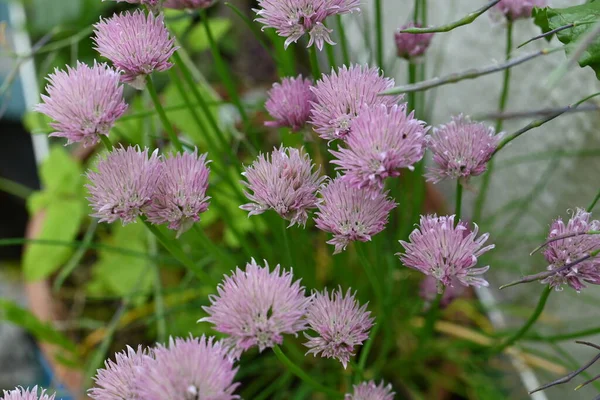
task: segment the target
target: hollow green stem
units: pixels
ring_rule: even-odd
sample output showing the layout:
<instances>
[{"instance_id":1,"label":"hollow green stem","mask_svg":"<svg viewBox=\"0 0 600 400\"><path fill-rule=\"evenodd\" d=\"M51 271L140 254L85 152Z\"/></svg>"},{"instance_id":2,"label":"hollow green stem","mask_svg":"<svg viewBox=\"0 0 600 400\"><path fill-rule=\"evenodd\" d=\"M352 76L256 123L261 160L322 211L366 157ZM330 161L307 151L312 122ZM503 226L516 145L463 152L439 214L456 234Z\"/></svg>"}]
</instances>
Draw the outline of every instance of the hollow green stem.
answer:
<instances>
[{"instance_id":1,"label":"hollow green stem","mask_svg":"<svg viewBox=\"0 0 600 400\"><path fill-rule=\"evenodd\" d=\"M367 256L361 243L355 242L355 248L361 265L372 287L374 291L379 302L379 306L381 306L384 300L383 291L372 264Z\"/></svg>"},{"instance_id":2,"label":"hollow green stem","mask_svg":"<svg viewBox=\"0 0 600 400\"><path fill-rule=\"evenodd\" d=\"M310 376L301 368L292 362L282 351L278 345L273 346L273 352L279 360L288 370L299 378L304 382L319 392L326 394L328 397L333 398L341 399L343 397L340 393L325 386L316 381Z\"/></svg>"},{"instance_id":3,"label":"hollow green stem","mask_svg":"<svg viewBox=\"0 0 600 400\"><path fill-rule=\"evenodd\" d=\"M325 46L326 53L329 65L329 68L335 68L337 64L336 61L335 56L334 47L328 43L326 43Z\"/></svg>"},{"instance_id":4,"label":"hollow green stem","mask_svg":"<svg viewBox=\"0 0 600 400\"><path fill-rule=\"evenodd\" d=\"M204 29L210 44L211 52L214 59L217 72L224 84L230 98L238 110L247 130L249 126L249 118L242 104L229 69L222 57L220 51L216 42L210 26L206 10L202 10L201 13Z\"/></svg>"},{"instance_id":5,"label":"hollow green stem","mask_svg":"<svg viewBox=\"0 0 600 400\"><path fill-rule=\"evenodd\" d=\"M354 378L354 383L358 383L363 380L364 370L365 370L369 355L374 343L376 337L381 327L382 323L376 323L370 333L369 338L362 349L359 358L358 367L355 373Z\"/></svg>"},{"instance_id":6,"label":"hollow green stem","mask_svg":"<svg viewBox=\"0 0 600 400\"><path fill-rule=\"evenodd\" d=\"M70 259L59 272L53 284L53 291L58 292L64 282L80 263L91 244L97 228L98 223L97 219L93 219L85 233L81 243L73 255Z\"/></svg>"},{"instance_id":7,"label":"hollow green stem","mask_svg":"<svg viewBox=\"0 0 600 400\"><path fill-rule=\"evenodd\" d=\"M287 224L285 219L281 218L279 218L281 222L280 223L282 232L282 236L284 244L285 254L285 259L288 266L291 266L293 263L293 258L289 241Z\"/></svg>"},{"instance_id":8,"label":"hollow green stem","mask_svg":"<svg viewBox=\"0 0 600 400\"><path fill-rule=\"evenodd\" d=\"M204 271L193 262L177 244L165 236L158 228L142 218L140 218L141 220L148 229L157 239L166 250L175 258L189 270L195 274L199 279L205 282L212 282L212 280L205 271Z\"/></svg>"},{"instance_id":9,"label":"hollow green stem","mask_svg":"<svg viewBox=\"0 0 600 400\"><path fill-rule=\"evenodd\" d=\"M350 64L350 57L347 39L344 26L341 15L336 15L336 19L337 27L339 33L340 39L340 47L341 47L343 63L347 66L351 65Z\"/></svg>"},{"instance_id":10,"label":"hollow green stem","mask_svg":"<svg viewBox=\"0 0 600 400\"><path fill-rule=\"evenodd\" d=\"M383 15L382 4L383 0L375 0L375 18L376 40L376 58L377 64L383 71L384 67L383 29L383 20L382 13Z\"/></svg>"},{"instance_id":11,"label":"hollow green stem","mask_svg":"<svg viewBox=\"0 0 600 400\"><path fill-rule=\"evenodd\" d=\"M154 305L156 317L157 339L159 343L165 343L167 332L165 314L165 309L162 284L159 264L153 261L152 266L154 282ZM148 241L148 249L150 254L154 257L158 254L156 239L152 234L149 234Z\"/></svg>"},{"instance_id":12,"label":"hollow green stem","mask_svg":"<svg viewBox=\"0 0 600 400\"><path fill-rule=\"evenodd\" d=\"M598 192L590 205L588 206L587 211L590 212L591 212L597 203L600 198L600 191L598 191Z\"/></svg>"},{"instance_id":13,"label":"hollow green stem","mask_svg":"<svg viewBox=\"0 0 600 400\"><path fill-rule=\"evenodd\" d=\"M442 287L442 291L438 292L427 313L425 320L424 325L421 331L419 344L419 348L423 349L432 336L434 331L435 325L440 313L440 307L442 298L444 293L445 287Z\"/></svg>"},{"instance_id":14,"label":"hollow green stem","mask_svg":"<svg viewBox=\"0 0 600 400\"><path fill-rule=\"evenodd\" d=\"M552 290L552 289L548 284L544 289L540 297L537 305L533 313L522 327L512 336L507 339L499 345L491 349L491 352L495 354L500 353L523 337L535 323L538 319L542 313L546 304L548 298Z\"/></svg>"},{"instance_id":15,"label":"hollow green stem","mask_svg":"<svg viewBox=\"0 0 600 400\"><path fill-rule=\"evenodd\" d=\"M309 47L308 51L309 53L309 58L311 69L312 74L315 81L319 80L321 78L321 74L319 64L318 57L316 52L316 48L313 44L313 46Z\"/></svg>"},{"instance_id":16,"label":"hollow green stem","mask_svg":"<svg viewBox=\"0 0 600 400\"><path fill-rule=\"evenodd\" d=\"M106 150L110 152L113 150L113 146L110 140L107 135L104 135L100 134L98 136L100 140L106 149Z\"/></svg>"},{"instance_id":17,"label":"hollow green stem","mask_svg":"<svg viewBox=\"0 0 600 400\"><path fill-rule=\"evenodd\" d=\"M178 152L183 152L183 147L176 134L171 123L170 123L161 103L152 78L148 75L147 82L147 88L153 103L158 114L162 124L164 128L167 133L172 144Z\"/></svg>"},{"instance_id":18,"label":"hollow green stem","mask_svg":"<svg viewBox=\"0 0 600 400\"><path fill-rule=\"evenodd\" d=\"M460 221L462 208L462 204L463 186L460 181L461 180L457 180L456 193L455 213L456 217L455 218L455 226Z\"/></svg>"},{"instance_id":19,"label":"hollow green stem","mask_svg":"<svg viewBox=\"0 0 600 400\"><path fill-rule=\"evenodd\" d=\"M28 187L17 182L7 179L0 177L0 191L7 193L19 198L23 199L27 199L34 191Z\"/></svg>"},{"instance_id":20,"label":"hollow green stem","mask_svg":"<svg viewBox=\"0 0 600 400\"><path fill-rule=\"evenodd\" d=\"M483 176L482 183L479 193L476 199L473 217L474 221L479 221L481 218L487 194L491 181L491 177L494 167L494 157L488 163L487 170ZM506 107L510 85L510 67L504 70L502 89L498 107L499 113L503 113ZM512 50L513 36L513 24L511 20L507 20L506 39L505 60L509 62ZM503 126L503 119L498 119L496 123L495 130L496 134L500 133Z\"/></svg>"},{"instance_id":21,"label":"hollow green stem","mask_svg":"<svg viewBox=\"0 0 600 400\"><path fill-rule=\"evenodd\" d=\"M408 74L409 84L413 84L417 82L417 65L411 62L408 65ZM407 97L408 105L408 112L412 111L416 109L416 92L409 92Z\"/></svg>"}]
</instances>

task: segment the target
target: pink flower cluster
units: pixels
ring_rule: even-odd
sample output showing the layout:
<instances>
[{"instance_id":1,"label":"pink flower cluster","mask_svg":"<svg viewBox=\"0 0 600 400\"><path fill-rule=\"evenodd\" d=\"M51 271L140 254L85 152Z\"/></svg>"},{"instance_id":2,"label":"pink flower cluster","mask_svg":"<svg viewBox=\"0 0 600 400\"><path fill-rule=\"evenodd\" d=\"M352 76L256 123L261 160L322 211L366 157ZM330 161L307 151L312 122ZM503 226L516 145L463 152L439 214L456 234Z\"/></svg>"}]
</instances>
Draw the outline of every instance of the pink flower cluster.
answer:
<instances>
[{"instance_id":1,"label":"pink flower cluster","mask_svg":"<svg viewBox=\"0 0 600 400\"><path fill-rule=\"evenodd\" d=\"M534 7L543 7L547 5L547 0L502 0L494 6L494 10L499 13L502 13L507 19L512 20L527 18L531 17L532 11Z\"/></svg>"},{"instance_id":2,"label":"pink flower cluster","mask_svg":"<svg viewBox=\"0 0 600 400\"><path fill-rule=\"evenodd\" d=\"M413 27L421 27L421 24L410 23L401 27L395 32L394 36L398 57L404 58L410 60L417 58L425 54L435 33L429 33L415 34L402 32L402 30Z\"/></svg>"},{"instance_id":3,"label":"pink flower cluster","mask_svg":"<svg viewBox=\"0 0 600 400\"><path fill-rule=\"evenodd\" d=\"M101 222L114 222L120 219L124 225L132 222L144 214L152 224L167 224L170 229L176 230L178 236L190 228L208 208L210 197L206 196L210 171L207 166L206 155L198 155L196 150L192 153L180 153L168 158L159 157L157 151L149 155L147 149L141 150L137 147L116 148L98 161L97 171L90 171L87 176L90 182L87 186L90 194L89 201L94 212L93 216L99 218Z\"/></svg>"}]
</instances>

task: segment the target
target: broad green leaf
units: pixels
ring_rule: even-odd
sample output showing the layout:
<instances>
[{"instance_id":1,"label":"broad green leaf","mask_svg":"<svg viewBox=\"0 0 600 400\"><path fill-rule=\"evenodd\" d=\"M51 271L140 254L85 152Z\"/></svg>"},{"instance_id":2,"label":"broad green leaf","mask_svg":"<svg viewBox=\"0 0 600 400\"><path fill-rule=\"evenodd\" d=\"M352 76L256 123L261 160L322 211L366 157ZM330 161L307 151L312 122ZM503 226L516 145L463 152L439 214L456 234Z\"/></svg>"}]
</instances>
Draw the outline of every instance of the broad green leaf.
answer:
<instances>
[{"instance_id":1,"label":"broad green leaf","mask_svg":"<svg viewBox=\"0 0 600 400\"><path fill-rule=\"evenodd\" d=\"M53 146L47 158L41 165L40 172L43 190L51 192L53 195L66 196L70 196L80 194L82 190L82 176L83 172L80 164L61 146Z\"/></svg>"},{"instance_id":2,"label":"broad green leaf","mask_svg":"<svg viewBox=\"0 0 600 400\"><path fill-rule=\"evenodd\" d=\"M139 280L143 278L136 291L147 291L152 285L152 274L141 275L147 268L149 260L144 258L131 257L109 251L99 250L99 261L93 266L93 279L88 289L92 291L105 289L111 293L121 296L126 295L138 285ZM113 224L112 235L102 241L102 243L140 252L145 254L147 247L147 231L142 223L133 223L125 226L118 224ZM106 294L106 290L98 294Z\"/></svg>"},{"instance_id":3,"label":"broad green leaf","mask_svg":"<svg viewBox=\"0 0 600 400\"><path fill-rule=\"evenodd\" d=\"M0 299L0 320L7 321L12 323L24 329L31 334L37 339L41 341L56 345L65 350L71 353L76 353L76 345L68 338L60 332L53 328L51 324L41 321L28 310L11 301L4 299Z\"/></svg>"},{"instance_id":4,"label":"broad green leaf","mask_svg":"<svg viewBox=\"0 0 600 400\"><path fill-rule=\"evenodd\" d=\"M23 123L25 127L30 133L35 135L40 134L46 135L54 131L52 127L49 125L52 119L44 114L34 111L30 111L24 114Z\"/></svg>"},{"instance_id":5,"label":"broad green leaf","mask_svg":"<svg viewBox=\"0 0 600 400\"><path fill-rule=\"evenodd\" d=\"M45 208L45 216L42 227L37 239L68 241L74 240L78 232L85 215L84 206L80 199L66 199L60 200L56 199L50 202ZM22 262L25 278L29 280L40 280L46 278L57 270L62 264L68 260L74 250L70 247L33 243L27 246Z\"/></svg>"},{"instance_id":6,"label":"broad green leaf","mask_svg":"<svg viewBox=\"0 0 600 400\"><path fill-rule=\"evenodd\" d=\"M593 1L593 2L566 8L553 8L549 7L541 8L535 8L533 12L534 21L541 29L545 33L557 28L576 22L576 26L561 31L556 34L559 40L566 45L565 49L567 56L577 47L577 43L595 28L597 23L600 22L600 1ZM592 43L584 52L578 61L581 67L589 66L595 71L598 78L600 79L600 38L596 38Z\"/></svg>"}]
</instances>

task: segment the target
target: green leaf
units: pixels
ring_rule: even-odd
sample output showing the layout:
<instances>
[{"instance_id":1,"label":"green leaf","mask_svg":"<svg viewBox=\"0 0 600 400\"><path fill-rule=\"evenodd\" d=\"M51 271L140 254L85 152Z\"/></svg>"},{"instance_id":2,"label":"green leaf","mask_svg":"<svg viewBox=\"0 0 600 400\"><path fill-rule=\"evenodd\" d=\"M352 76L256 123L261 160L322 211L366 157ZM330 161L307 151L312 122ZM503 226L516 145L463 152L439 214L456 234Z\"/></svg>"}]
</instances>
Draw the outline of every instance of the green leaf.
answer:
<instances>
[{"instance_id":1,"label":"green leaf","mask_svg":"<svg viewBox=\"0 0 600 400\"><path fill-rule=\"evenodd\" d=\"M61 348L71 353L76 353L77 349L76 345L68 338L54 328L51 324L41 321L28 310L21 307L17 304L11 301L4 299L0 299L0 320L7 321L12 323L26 330L37 339L41 341L56 345Z\"/></svg>"},{"instance_id":2,"label":"green leaf","mask_svg":"<svg viewBox=\"0 0 600 400\"><path fill-rule=\"evenodd\" d=\"M80 164L61 146L55 146L50 149L49 157L41 164L40 172L42 183L44 190L58 196L69 196L79 195L82 190L82 176L83 172Z\"/></svg>"},{"instance_id":3,"label":"green leaf","mask_svg":"<svg viewBox=\"0 0 600 400\"><path fill-rule=\"evenodd\" d=\"M71 241L75 239L85 215L83 204L80 199L64 199L61 201L52 201L46 207L43 225L37 239ZM46 278L57 270L62 264L68 260L74 250L70 247L49 245L45 244L32 243L27 246L22 263L24 275L27 280L38 280Z\"/></svg>"},{"instance_id":4,"label":"green leaf","mask_svg":"<svg viewBox=\"0 0 600 400\"><path fill-rule=\"evenodd\" d=\"M93 279L88 289L92 292L101 292L97 294L106 295L106 291L121 296L128 294L137 285L142 273L146 268L148 260L144 258L136 258L109 251L99 250L99 261L93 266ZM147 232L142 223L133 223L125 226L118 224L113 224L113 228L112 235L102 241L103 244L107 244L143 253L147 251ZM138 288L139 291L146 291L152 286L152 274L147 274Z\"/></svg>"},{"instance_id":5,"label":"green leaf","mask_svg":"<svg viewBox=\"0 0 600 400\"><path fill-rule=\"evenodd\" d=\"M567 56L577 47L576 44L595 28L596 24L600 21L600 1L594 1L589 3L566 8L553 8L549 7L541 8L534 8L533 13L534 22L545 33L557 28L574 23L577 25L561 31L556 34L561 43L565 44L565 49ZM589 66L595 71L599 80L600 78L600 36L588 47L578 61L581 67Z\"/></svg>"},{"instance_id":6,"label":"green leaf","mask_svg":"<svg viewBox=\"0 0 600 400\"><path fill-rule=\"evenodd\" d=\"M30 133L35 135L40 134L47 135L55 130L49 125L52 121L52 119L44 114L34 111L30 111L24 114L23 123L25 127Z\"/></svg>"}]
</instances>

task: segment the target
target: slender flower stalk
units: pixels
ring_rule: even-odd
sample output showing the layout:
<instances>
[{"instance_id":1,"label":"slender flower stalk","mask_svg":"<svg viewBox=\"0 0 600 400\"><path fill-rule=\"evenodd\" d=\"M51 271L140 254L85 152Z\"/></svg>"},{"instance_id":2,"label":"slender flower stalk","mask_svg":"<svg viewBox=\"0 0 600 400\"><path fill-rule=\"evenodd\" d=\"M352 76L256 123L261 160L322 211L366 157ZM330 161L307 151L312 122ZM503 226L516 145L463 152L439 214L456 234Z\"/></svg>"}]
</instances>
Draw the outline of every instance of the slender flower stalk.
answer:
<instances>
[{"instance_id":1,"label":"slender flower stalk","mask_svg":"<svg viewBox=\"0 0 600 400\"><path fill-rule=\"evenodd\" d=\"M146 80L146 85L151 98L162 124L170 139L173 145L178 152L183 152L183 147L173 127L166 114L158 96L155 86L151 77Z\"/></svg>"},{"instance_id":2,"label":"slender flower stalk","mask_svg":"<svg viewBox=\"0 0 600 400\"><path fill-rule=\"evenodd\" d=\"M178 9L187 9L191 10L208 8L214 4L217 0L166 0L162 3L165 8Z\"/></svg>"}]
</instances>

